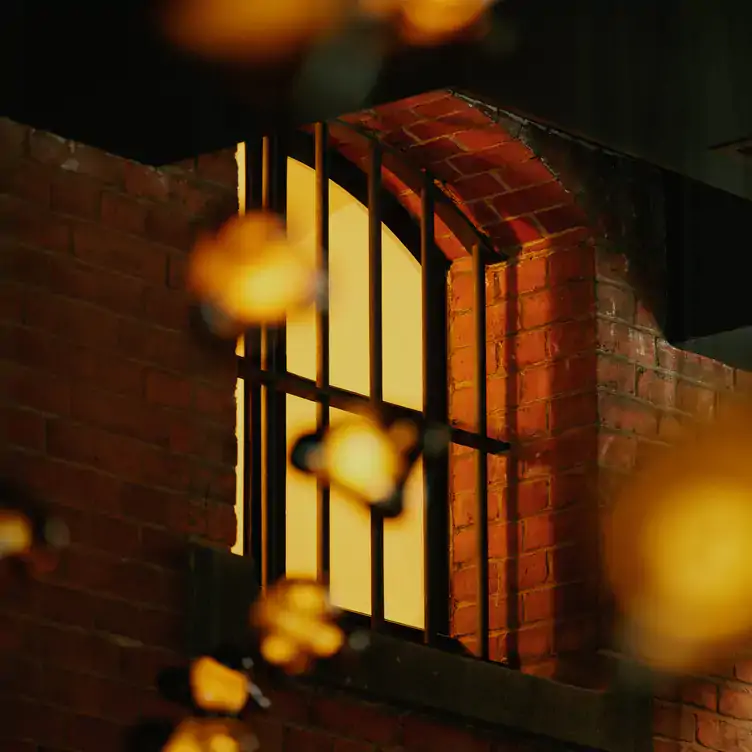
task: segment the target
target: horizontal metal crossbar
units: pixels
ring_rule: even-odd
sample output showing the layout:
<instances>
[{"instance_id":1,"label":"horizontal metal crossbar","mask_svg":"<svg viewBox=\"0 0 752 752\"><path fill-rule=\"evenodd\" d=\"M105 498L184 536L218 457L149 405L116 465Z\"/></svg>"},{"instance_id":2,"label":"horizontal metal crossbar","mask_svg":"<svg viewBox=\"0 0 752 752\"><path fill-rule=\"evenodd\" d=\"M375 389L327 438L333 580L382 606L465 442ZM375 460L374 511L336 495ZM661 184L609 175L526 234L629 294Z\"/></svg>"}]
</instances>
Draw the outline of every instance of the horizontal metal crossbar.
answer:
<instances>
[{"instance_id":1,"label":"horizontal metal crossbar","mask_svg":"<svg viewBox=\"0 0 752 752\"><path fill-rule=\"evenodd\" d=\"M315 402L324 402L337 409L351 411L354 406L368 406L373 404L368 396L331 386L321 387L314 381L289 372L280 373L268 371L254 366L239 355L237 361L239 378L258 384L280 393L284 393ZM486 435L484 436L449 424L451 441L456 444L494 455L503 454L511 448L509 443ZM420 425L426 422L423 412L384 401L381 405L386 412L396 416L408 417Z\"/></svg>"}]
</instances>

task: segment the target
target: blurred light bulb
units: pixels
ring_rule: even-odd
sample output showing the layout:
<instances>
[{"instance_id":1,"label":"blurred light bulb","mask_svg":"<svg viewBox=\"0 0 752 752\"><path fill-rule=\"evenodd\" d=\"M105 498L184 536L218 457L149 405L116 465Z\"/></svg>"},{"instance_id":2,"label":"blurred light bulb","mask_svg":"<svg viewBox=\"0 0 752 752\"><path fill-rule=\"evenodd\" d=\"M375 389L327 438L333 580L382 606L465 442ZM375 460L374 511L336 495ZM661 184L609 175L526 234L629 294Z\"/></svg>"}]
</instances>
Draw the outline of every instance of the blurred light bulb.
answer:
<instances>
[{"instance_id":1,"label":"blurred light bulb","mask_svg":"<svg viewBox=\"0 0 752 752\"><path fill-rule=\"evenodd\" d=\"M260 649L265 661L282 668L289 673L295 674L304 672L315 659L332 657L343 646L345 639L343 632L335 622L337 611L331 605L326 588L315 581L285 579L279 581L269 590L264 598L255 604L251 612L251 623L261 632Z\"/></svg>"},{"instance_id":2,"label":"blurred light bulb","mask_svg":"<svg viewBox=\"0 0 752 752\"><path fill-rule=\"evenodd\" d=\"M28 552L32 547L34 535L31 522L26 515L14 510L0 510L0 558L22 554Z\"/></svg>"},{"instance_id":3,"label":"blurred light bulb","mask_svg":"<svg viewBox=\"0 0 752 752\"><path fill-rule=\"evenodd\" d=\"M320 278L314 265L288 240L281 220L269 212L250 212L228 221L216 236L202 239L197 243L189 261L188 284L193 293L207 306L210 313L214 309L215 320L207 315L207 322L220 335L225 332L237 333L232 324L246 326L282 323L288 315L314 303L321 292Z\"/></svg>"},{"instance_id":4,"label":"blurred light bulb","mask_svg":"<svg viewBox=\"0 0 752 752\"><path fill-rule=\"evenodd\" d=\"M349 9L350 0L223 0L170 0L166 5L162 20L165 34L175 44L195 54L214 60L254 63L275 62L293 55L312 41L332 32L343 22Z\"/></svg>"},{"instance_id":5,"label":"blurred light bulb","mask_svg":"<svg viewBox=\"0 0 752 752\"><path fill-rule=\"evenodd\" d=\"M366 503L382 509L383 513L401 513L401 490L409 471L419 455L421 436L416 424L409 420L399 420L386 427L370 414L355 415L329 428L323 435L311 434L300 437L293 448L291 455L292 463L297 469L314 474Z\"/></svg>"},{"instance_id":6,"label":"blurred light bulb","mask_svg":"<svg viewBox=\"0 0 752 752\"><path fill-rule=\"evenodd\" d=\"M199 707L207 711L235 714L240 713L247 703L249 698L249 681L247 676L226 666L211 658L205 657L197 660L192 664L190 672L190 683L194 700Z\"/></svg>"},{"instance_id":7,"label":"blurred light bulb","mask_svg":"<svg viewBox=\"0 0 752 752\"><path fill-rule=\"evenodd\" d=\"M494 0L402 0L400 11L400 30L402 38L406 43L419 46L440 44L469 28L481 19Z\"/></svg>"},{"instance_id":8,"label":"blurred light bulb","mask_svg":"<svg viewBox=\"0 0 752 752\"><path fill-rule=\"evenodd\" d=\"M752 633L752 554L748 545L752 537L752 420L752 409L740 406L732 415L708 427L691 440L685 440L661 456L628 484L613 506L605 533L605 561L608 578L625 619L630 648L642 659L656 668L672 672L692 671L721 658L728 658Z\"/></svg>"},{"instance_id":9,"label":"blurred light bulb","mask_svg":"<svg viewBox=\"0 0 752 752\"><path fill-rule=\"evenodd\" d=\"M256 752L259 748L258 740L252 732L241 722L235 719L199 718L189 718L180 723L164 747L162 752Z\"/></svg>"}]
</instances>

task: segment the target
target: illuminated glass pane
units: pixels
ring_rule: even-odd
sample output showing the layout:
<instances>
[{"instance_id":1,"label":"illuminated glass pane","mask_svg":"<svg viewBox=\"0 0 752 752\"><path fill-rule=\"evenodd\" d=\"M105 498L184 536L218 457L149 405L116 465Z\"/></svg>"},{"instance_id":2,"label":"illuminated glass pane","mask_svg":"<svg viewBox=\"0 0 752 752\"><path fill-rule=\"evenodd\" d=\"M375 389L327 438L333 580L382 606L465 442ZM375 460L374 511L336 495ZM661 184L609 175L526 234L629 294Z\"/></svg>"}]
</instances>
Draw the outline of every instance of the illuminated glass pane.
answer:
<instances>
[{"instance_id":1,"label":"illuminated glass pane","mask_svg":"<svg viewBox=\"0 0 752 752\"><path fill-rule=\"evenodd\" d=\"M368 210L334 182L330 182L330 382L335 386L365 395L369 394ZM394 234L385 227L382 234L383 260L384 398L388 401L422 410L422 326L420 265ZM415 467L408 484L406 511L402 517L385 522L385 618L415 627L423 627L423 489L421 464ZM370 614L370 511L332 488L331 495L331 596L336 605L351 611ZM316 572L316 482L303 475L288 465L287 484L287 574L313 576ZM315 255L315 173L310 167L288 159L288 226L305 254ZM290 319L287 326L287 370L309 379L316 378L316 311L308 310ZM289 395L287 399L287 450L300 434L316 428L317 404ZM347 414L332 409L331 422L346 418ZM244 524L241 518L242 504L239 496L239 525ZM239 399L239 425L243 422Z\"/></svg>"}]
</instances>

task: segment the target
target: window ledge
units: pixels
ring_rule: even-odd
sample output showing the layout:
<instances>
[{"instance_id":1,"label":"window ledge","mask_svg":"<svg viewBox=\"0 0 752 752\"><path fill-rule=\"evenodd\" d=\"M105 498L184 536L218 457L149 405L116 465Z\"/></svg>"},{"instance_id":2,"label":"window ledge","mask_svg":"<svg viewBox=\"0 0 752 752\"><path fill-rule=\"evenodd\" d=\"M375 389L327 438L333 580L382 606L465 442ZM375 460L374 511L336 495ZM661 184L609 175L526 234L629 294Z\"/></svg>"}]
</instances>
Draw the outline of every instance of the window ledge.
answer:
<instances>
[{"instance_id":1,"label":"window ledge","mask_svg":"<svg viewBox=\"0 0 752 752\"><path fill-rule=\"evenodd\" d=\"M651 747L652 704L649 695L615 689L607 692L582 688L512 670L500 664L482 661L379 634L372 634L369 648L355 661L334 661L321 665L315 676L315 683L342 690L353 691L390 704L450 715L469 723L511 728L565 742L608 752L641 752ZM249 606L259 593L252 561L220 550L197 546L191 552L190 562L189 653L196 656L226 642L242 645L248 641L247 617Z\"/></svg>"}]
</instances>

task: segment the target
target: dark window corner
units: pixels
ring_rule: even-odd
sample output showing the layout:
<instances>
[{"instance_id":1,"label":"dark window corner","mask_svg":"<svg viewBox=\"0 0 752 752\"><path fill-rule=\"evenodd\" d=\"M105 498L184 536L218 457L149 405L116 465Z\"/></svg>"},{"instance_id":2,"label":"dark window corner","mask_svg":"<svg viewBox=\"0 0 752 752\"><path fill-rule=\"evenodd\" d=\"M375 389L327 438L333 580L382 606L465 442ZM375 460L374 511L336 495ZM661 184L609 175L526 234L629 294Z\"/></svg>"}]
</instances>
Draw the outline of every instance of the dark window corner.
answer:
<instances>
[{"instance_id":1,"label":"dark window corner","mask_svg":"<svg viewBox=\"0 0 752 752\"><path fill-rule=\"evenodd\" d=\"M506 728L569 745L613 752L646 752L651 747L652 703L648 694L586 689L515 671L500 664L478 660L389 636L372 633L370 647L356 660L335 660L323 665L304 684L356 695L400 709L414 710L486 729ZM223 550L194 546L191 552L189 578L190 605L187 619L191 629L187 647L190 655L197 655L229 642L242 647L248 640L248 609L259 592L257 572L250 558L237 556Z\"/></svg>"}]
</instances>

